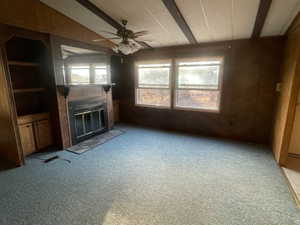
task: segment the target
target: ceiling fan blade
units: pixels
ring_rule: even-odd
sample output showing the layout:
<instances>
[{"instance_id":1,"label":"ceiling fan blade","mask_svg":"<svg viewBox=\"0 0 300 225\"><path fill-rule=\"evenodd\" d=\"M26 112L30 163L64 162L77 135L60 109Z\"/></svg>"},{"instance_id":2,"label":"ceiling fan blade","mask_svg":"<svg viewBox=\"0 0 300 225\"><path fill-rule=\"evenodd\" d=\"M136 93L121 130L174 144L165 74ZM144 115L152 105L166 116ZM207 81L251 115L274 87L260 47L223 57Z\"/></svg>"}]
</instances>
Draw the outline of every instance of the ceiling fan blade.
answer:
<instances>
[{"instance_id":1,"label":"ceiling fan blade","mask_svg":"<svg viewBox=\"0 0 300 225\"><path fill-rule=\"evenodd\" d=\"M112 40L117 40L122 38L118 37L113 37L111 38L103 38L92 40L95 42L107 41Z\"/></svg>"},{"instance_id":2,"label":"ceiling fan blade","mask_svg":"<svg viewBox=\"0 0 300 225\"><path fill-rule=\"evenodd\" d=\"M150 45L143 41L139 41L135 39L132 39L135 41L143 47L148 48L152 48Z\"/></svg>"},{"instance_id":3,"label":"ceiling fan blade","mask_svg":"<svg viewBox=\"0 0 300 225\"><path fill-rule=\"evenodd\" d=\"M106 31L101 31L102 33L111 34L109 35L120 36L117 34L112 32Z\"/></svg>"},{"instance_id":4,"label":"ceiling fan blade","mask_svg":"<svg viewBox=\"0 0 300 225\"><path fill-rule=\"evenodd\" d=\"M134 33L133 35L135 38L147 35L148 34L136 34Z\"/></svg>"},{"instance_id":5,"label":"ceiling fan blade","mask_svg":"<svg viewBox=\"0 0 300 225\"><path fill-rule=\"evenodd\" d=\"M145 35L146 34L134 34L133 37L135 38L139 38Z\"/></svg>"},{"instance_id":6,"label":"ceiling fan blade","mask_svg":"<svg viewBox=\"0 0 300 225\"><path fill-rule=\"evenodd\" d=\"M144 34L145 35L149 33L149 31L145 30L140 31L134 32L134 34Z\"/></svg>"},{"instance_id":7,"label":"ceiling fan blade","mask_svg":"<svg viewBox=\"0 0 300 225\"><path fill-rule=\"evenodd\" d=\"M143 40L145 39L141 40L137 40L135 37L134 39L135 41L146 42L153 42L153 40Z\"/></svg>"},{"instance_id":8,"label":"ceiling fan blade","mask_svg":"<svg viewBox=\"0 0 300 225\"><path fill-rule=\"evenodd\" d=\"M138 43L143 43L148 44L145 42L154 42L151 40L143 40L145 39L141 40L139 40L136 38L131 39Z\"/></svg>"}]
</instances>

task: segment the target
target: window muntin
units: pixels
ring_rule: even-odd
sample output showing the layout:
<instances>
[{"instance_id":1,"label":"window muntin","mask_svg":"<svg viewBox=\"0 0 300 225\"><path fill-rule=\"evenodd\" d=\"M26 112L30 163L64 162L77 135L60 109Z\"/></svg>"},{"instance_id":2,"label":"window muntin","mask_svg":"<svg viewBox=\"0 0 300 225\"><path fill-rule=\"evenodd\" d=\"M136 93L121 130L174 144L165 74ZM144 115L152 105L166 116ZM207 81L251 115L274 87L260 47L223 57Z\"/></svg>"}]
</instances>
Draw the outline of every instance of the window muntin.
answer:
<instances>
[{"instance_id":1,"label":"window muntin","mask_svg":"<svg viewBox=\"0 0 300 225\"><path fill-rule=\"evenodd\" d=\"M221 85L220 78L222 62L221 60L216 60L206 61L199 59L188 61L188 58L182 61L178 60L176 63L176 81L175 100L174 104L176 108L183 108L199 110L219 111L220 99L220 89Z\"/></svg>"},{"instance_id":2,"label":"window muntin","mask_svg":"<svg viewBox=\"0 0 300 225\"><path fill-rule=\"evenodd\" d=\"M143 64L141 63L136 65L136 70L137 74L136 81L136 104L139 105L159 107L170 107L171 105L170 79L171 63L151 63Z\"/></svg>"}]
</instances>

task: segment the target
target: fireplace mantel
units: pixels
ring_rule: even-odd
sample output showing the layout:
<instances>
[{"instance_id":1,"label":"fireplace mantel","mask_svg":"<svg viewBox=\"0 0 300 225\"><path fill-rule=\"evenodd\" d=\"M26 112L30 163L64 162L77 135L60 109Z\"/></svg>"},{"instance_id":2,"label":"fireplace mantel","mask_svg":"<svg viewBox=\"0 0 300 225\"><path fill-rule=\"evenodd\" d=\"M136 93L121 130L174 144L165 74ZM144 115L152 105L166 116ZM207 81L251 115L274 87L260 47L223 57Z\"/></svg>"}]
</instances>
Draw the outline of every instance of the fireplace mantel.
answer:
<instances>
[{"instance_id":1,"label":"fireplace mantel","mask_svg":"<svg viewBox=\"0 0 300 225\"><path fill-rule=\"evenodd\" d=\"M111 83L109 84L77 84L79 85L74 84L58 85L57 86L58 89L65 98L67 98L69 94L71 89L74 88L92 87L102 87L105 92L107 93L112 87L116 85L115 83Z\"/></svg>"}]
</instances>

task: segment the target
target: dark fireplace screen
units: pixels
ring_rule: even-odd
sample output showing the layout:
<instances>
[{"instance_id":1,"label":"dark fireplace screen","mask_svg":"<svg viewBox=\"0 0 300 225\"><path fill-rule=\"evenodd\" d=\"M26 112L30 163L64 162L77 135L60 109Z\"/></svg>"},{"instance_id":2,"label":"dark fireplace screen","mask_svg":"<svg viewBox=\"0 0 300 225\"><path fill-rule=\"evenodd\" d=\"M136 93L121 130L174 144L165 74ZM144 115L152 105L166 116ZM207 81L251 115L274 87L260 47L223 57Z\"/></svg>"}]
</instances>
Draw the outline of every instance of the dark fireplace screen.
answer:
<instances>
[{"instance_id":1,"label":"dark fireplace screen","mask_svg":"<svg viewBox=\"0 0 300 225\"><path fill-rule=\"evenodd\" d=\"M85 100L81 101L74 101L69 103L69 112L70 124L72 139L72 143L75 144L97 134L101 133L107 130L107 113L106 104L98 100Z\"/></svg>"}]
</instances>

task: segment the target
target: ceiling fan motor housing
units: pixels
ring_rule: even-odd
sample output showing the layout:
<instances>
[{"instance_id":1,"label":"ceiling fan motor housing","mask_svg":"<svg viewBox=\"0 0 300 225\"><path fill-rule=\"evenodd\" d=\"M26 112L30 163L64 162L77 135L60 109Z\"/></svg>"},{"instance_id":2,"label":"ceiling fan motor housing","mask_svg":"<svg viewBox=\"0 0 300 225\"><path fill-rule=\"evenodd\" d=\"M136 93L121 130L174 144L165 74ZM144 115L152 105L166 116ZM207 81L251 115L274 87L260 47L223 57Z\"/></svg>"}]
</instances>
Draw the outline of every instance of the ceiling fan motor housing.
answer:
<instances>
[{"instance_id":1,"label":"ceiling fan motor housing","mask_svg":"<svg viewBox=\"0 0 300 225\"><path fill-rule=\"evenodd\" d=\"M131 30L129 30L124 27L124 28L117 31L117 35L121 37L122 37L123 40L126 40L132 38L130 39L134 38L134 32Z\"/></svg>"},{"instance_id":2,"label":"ceiling fan motor housing","mask_svg":"<svg viewBox=\"0 0 300 225\"><path fill-rule=\"evenodd\" d=\"M127 26L128 21L124 19L122 19L121 22L125 28L126 24Z\"/></svg>"}]
</instances>

